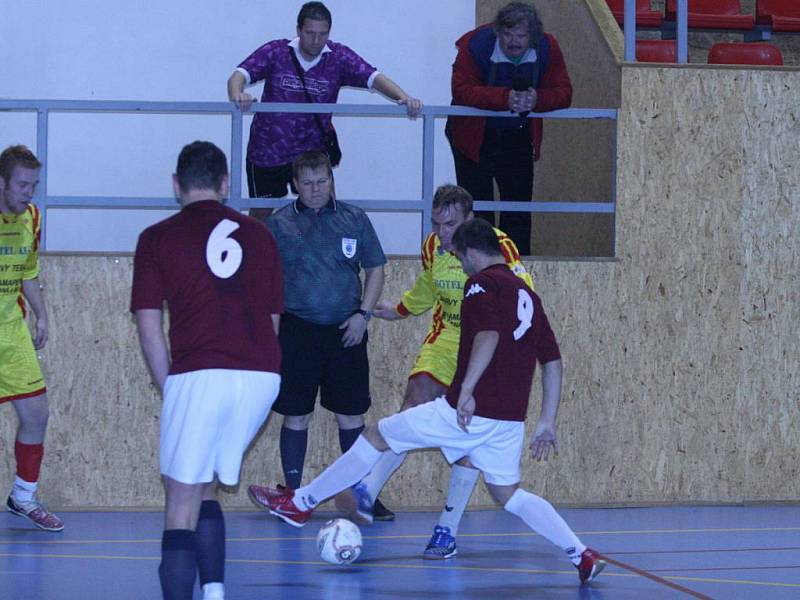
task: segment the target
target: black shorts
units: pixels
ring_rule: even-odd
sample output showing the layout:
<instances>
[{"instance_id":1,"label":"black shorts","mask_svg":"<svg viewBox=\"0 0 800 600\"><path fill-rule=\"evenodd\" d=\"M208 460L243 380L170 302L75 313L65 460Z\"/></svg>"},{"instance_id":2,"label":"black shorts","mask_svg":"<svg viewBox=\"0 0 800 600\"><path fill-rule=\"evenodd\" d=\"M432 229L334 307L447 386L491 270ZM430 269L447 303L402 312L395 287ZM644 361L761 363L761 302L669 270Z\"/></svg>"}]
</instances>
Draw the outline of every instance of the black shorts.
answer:
<instances>
[{"instance_id":1,"label":"black shorts","mask_svg":"<svg viewBox=\"0 0 800 600\"><path fill-rule=\"evenodd\" d=\"M261 167L252 163L248 160L246 166L248 189L250 198L281 198L287 196L288 192L287 187L291 188L292 193L297 193L296 189L293 183L292 169L292 165L288 164L271 167Z\"/></svg>"},{"instance_id":2,"label":"black shorts","mask_svg":"<svg viewBox=\"0 0 800 600\"><path fill-rule=\"evenodd\" d=\"M320 325L309 322L285 312L281 317L279 336L282 351L280 392L272 409L281 415L298 416L313 413L317 392L321 391L321 405L332 412L344 415L362 415L369 409L371 402L369 387L369 367L367 353L367 333L359 345L344 349L342 339L343 331L336 325Z\"/></svg>"}]
</instances>

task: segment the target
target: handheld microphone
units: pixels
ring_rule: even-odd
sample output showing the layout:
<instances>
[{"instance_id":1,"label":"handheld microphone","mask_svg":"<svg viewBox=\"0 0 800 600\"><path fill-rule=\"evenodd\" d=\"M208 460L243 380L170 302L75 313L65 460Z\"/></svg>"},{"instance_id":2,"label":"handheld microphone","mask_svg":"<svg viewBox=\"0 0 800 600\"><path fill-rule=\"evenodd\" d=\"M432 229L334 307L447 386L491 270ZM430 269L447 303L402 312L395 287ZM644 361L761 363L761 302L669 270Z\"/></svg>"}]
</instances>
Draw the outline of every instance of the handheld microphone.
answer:
<instances>
[{"instance_id":1,"label":"handheld microphone","mask_svg":"<svg viewBox=\"0 0 800 600\"><path fill-rule=\"evenodd\" d=\"M531 82L519 73L514 73L512 80L512 90L520 92L526 92L531 86ZM528 116L531 110L526 110L519 113L520 119L520 127L524 127Z\"/></svg>"}]
</instances>

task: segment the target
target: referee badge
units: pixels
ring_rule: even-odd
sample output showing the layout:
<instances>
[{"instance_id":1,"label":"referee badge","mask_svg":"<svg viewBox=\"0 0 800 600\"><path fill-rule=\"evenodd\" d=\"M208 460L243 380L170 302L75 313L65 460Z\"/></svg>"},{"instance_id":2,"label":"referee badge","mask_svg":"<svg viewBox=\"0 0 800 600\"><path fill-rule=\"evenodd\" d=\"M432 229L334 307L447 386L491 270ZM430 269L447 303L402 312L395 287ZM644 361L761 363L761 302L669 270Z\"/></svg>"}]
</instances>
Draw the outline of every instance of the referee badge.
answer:
<instances>
[{"instance_id":1,"label":"referee badge","mask_svg":"<svg viewBox=\"0 0 800 600\"><path fill-rule=\"evenodd\" d=\"M357 247L357 240L349 238L342 238L341 245L342 251L346 258L352 258L355 256Z\"/></svg>"}]
</instances>

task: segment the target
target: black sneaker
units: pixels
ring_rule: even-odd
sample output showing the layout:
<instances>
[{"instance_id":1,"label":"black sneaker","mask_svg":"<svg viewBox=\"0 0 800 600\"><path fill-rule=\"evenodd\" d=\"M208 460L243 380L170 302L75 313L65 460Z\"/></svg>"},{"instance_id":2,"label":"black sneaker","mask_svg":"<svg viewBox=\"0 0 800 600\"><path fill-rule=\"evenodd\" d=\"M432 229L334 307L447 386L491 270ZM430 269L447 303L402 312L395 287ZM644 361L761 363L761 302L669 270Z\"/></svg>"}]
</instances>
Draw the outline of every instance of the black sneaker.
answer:
<instances>
[{"instance_id":1,"label":"black sneaker","mask_svg":"<svg viewBox=\"0 0 800 600\"><path fill-rule=\"evenodd\" d=\"M394 512L384 506L380 500L381 499L376 499L374 506L374 517L373 517L375 521L394 521L396 516Z\"/></svg>"}]
</instances>

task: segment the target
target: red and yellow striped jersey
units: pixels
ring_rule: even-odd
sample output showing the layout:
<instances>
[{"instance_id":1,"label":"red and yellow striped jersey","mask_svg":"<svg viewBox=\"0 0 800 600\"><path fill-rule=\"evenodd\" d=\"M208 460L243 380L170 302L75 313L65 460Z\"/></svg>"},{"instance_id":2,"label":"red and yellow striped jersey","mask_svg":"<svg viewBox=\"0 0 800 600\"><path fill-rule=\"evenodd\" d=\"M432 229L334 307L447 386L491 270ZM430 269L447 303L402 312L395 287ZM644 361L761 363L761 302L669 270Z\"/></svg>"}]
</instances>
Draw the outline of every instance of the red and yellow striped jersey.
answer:
<instances>
[{"instance_id":1,"label":"red and yellow striped jersey","mask_svg":"<svg viewBox=\"0 0 800 600\"><path fill-rule=\"evenodd\" d=\"M460 335L460 317L464 283L468 278L455 254L442 250L439 238L435 233L431 233L423 242L421 255L423 270L417 279L413 288L405 292L396 309L401 315L419 315L433 307L431 325L423 343L432 343L441 337L449 338L457 343ZM499 243L508 267L533 290L533 282L521 261L516 245L505 233L495 228Z\"/></svg>"},{"instance_id":2,"label":"red and yellow striped jersey","mask_svg":"<svg viewBox=\"0 0 800 600\"><path fill-rule=\"evenodd\" d=\"M41 216L39 208L30 203L24 213L18 215L11 213L0 213L0 323L6 323L24 317L24 300L22 294L22 281L36 278L39 273L38 255L40 238Z\"/></svg>"}]
</instances>

